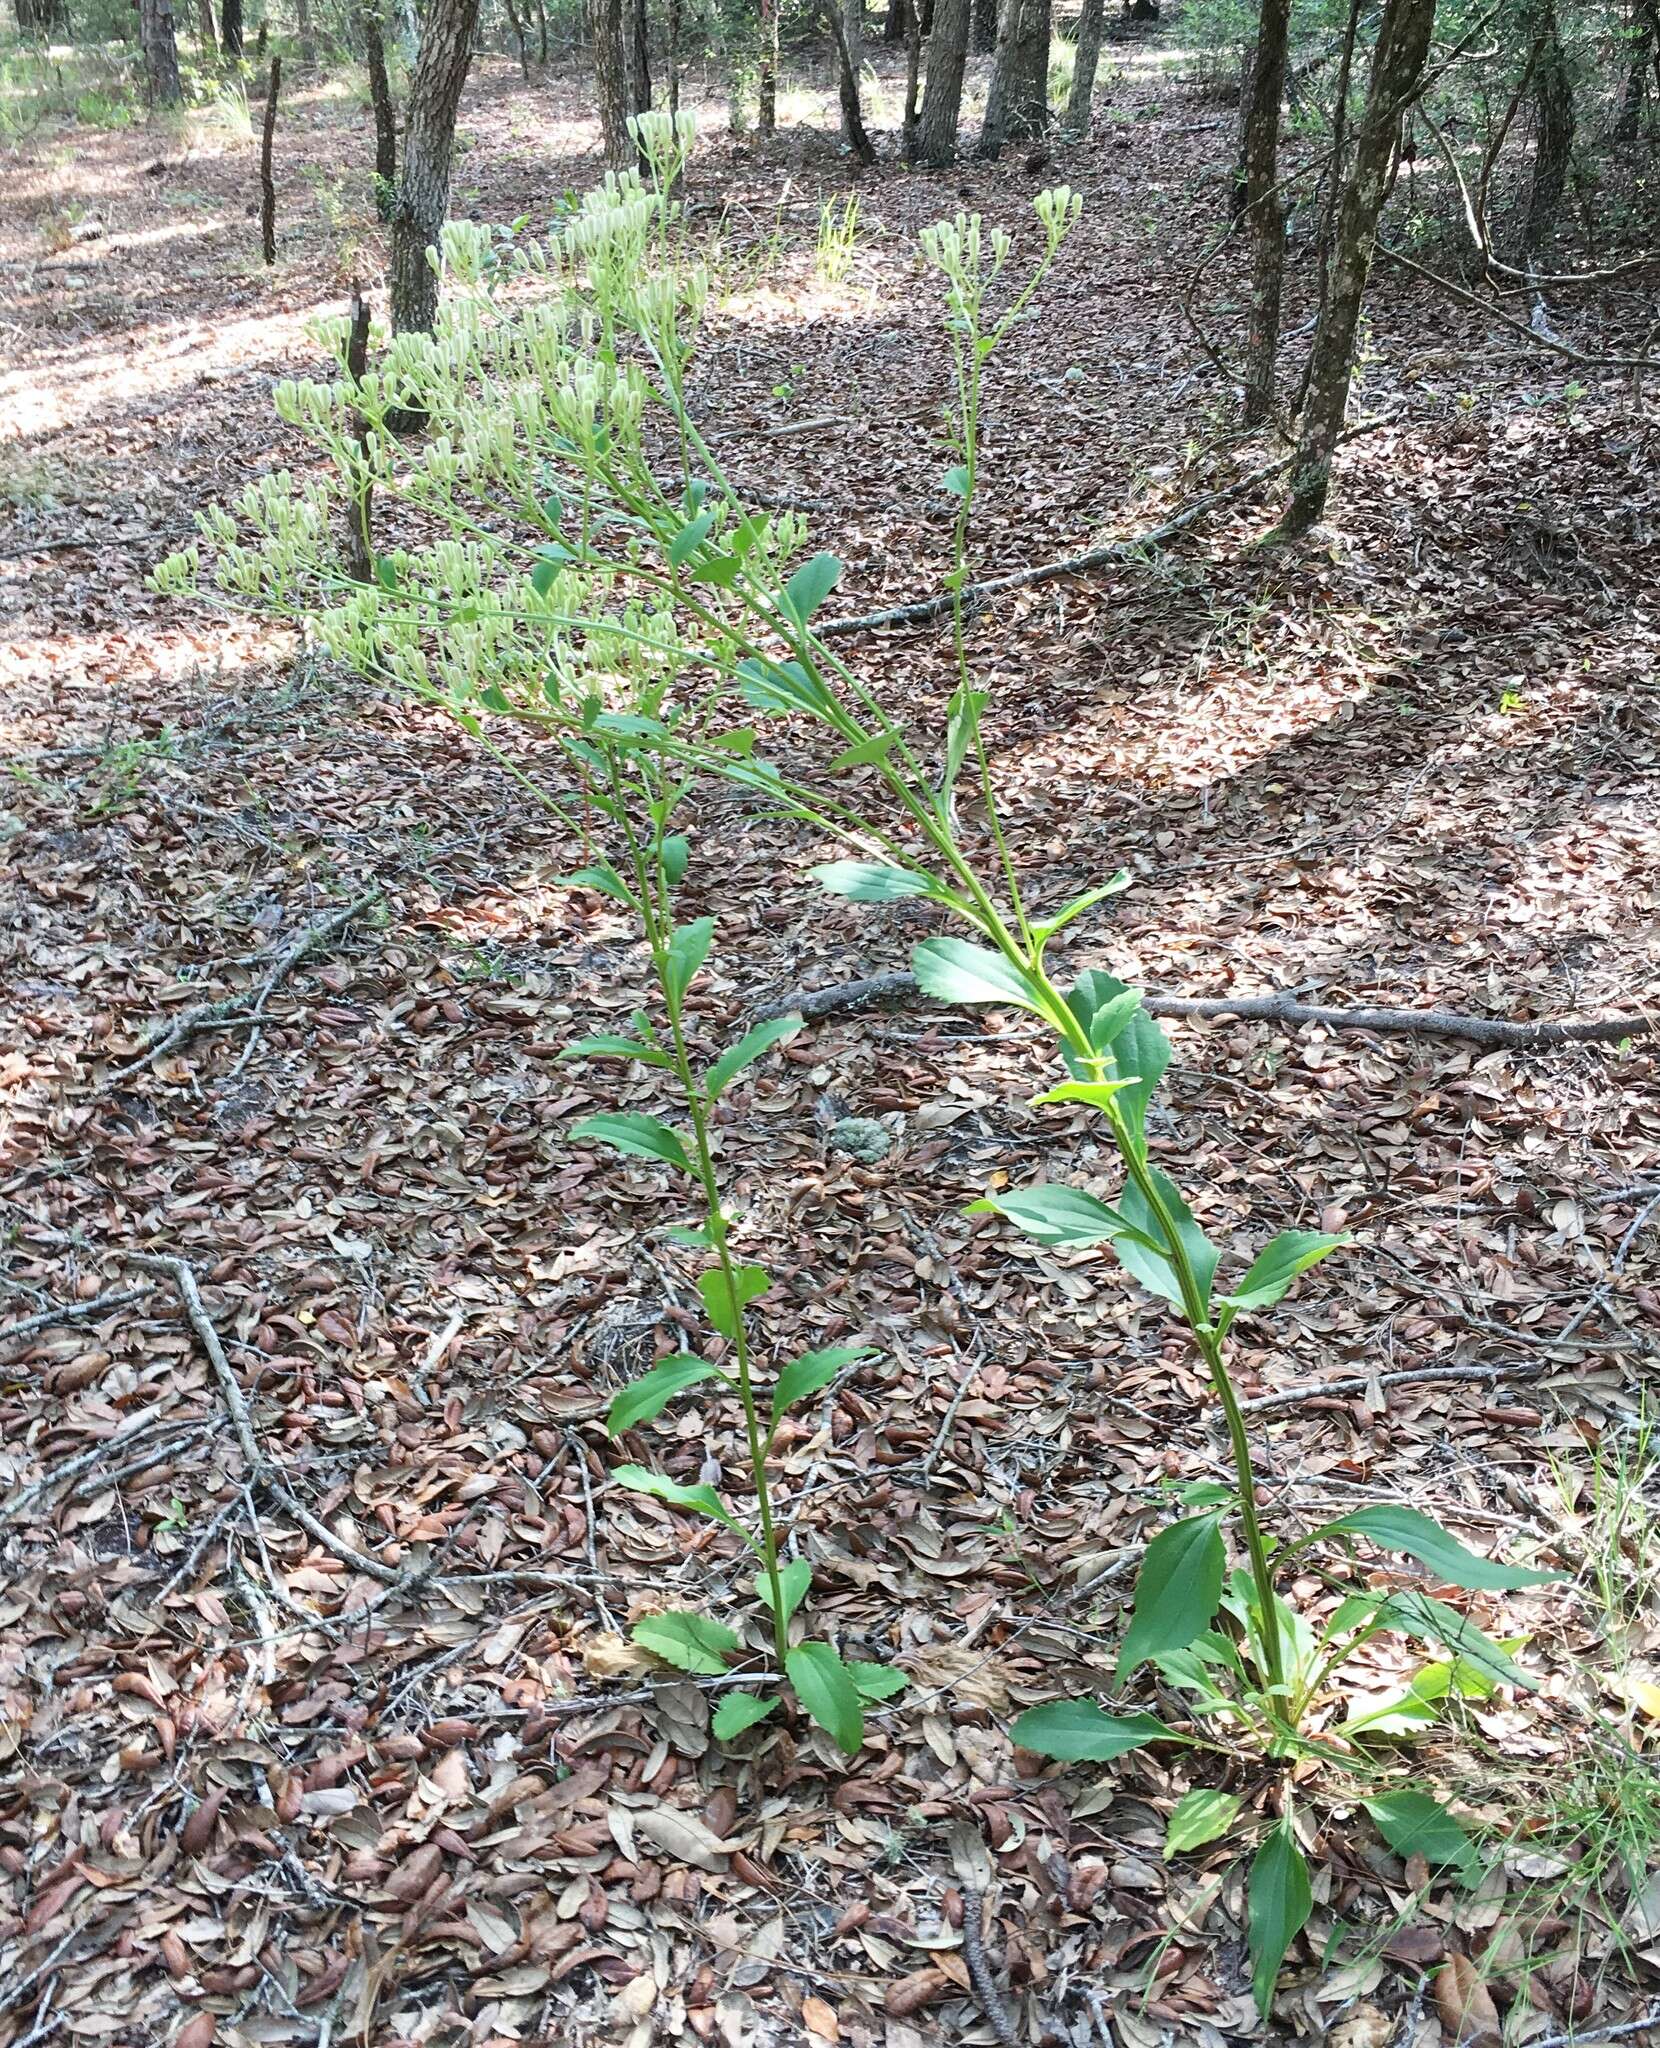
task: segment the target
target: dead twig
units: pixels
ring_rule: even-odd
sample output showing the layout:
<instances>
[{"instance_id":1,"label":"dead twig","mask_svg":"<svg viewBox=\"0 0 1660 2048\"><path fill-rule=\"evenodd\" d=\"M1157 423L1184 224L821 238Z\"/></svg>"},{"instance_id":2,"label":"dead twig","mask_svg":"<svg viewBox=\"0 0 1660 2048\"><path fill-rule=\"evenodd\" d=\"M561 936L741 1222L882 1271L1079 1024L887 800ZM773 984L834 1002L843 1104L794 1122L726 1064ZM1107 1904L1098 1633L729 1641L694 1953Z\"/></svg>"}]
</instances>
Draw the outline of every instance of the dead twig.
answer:
<instances>
[{"instance_id":1,"label":"dead twig","mask_svg":"<svg viewBox=\"0 0 1660 2048\"><path fill-rule=\"evenodd\" d=\"M963 1953L970 1980L983 2013L1002 2048L1017 2048L1017 2033L999 1992L985 1951L982 1922L983 1893L977 1888L965 1887L963 1893Z\"/></svg>"},{"instance_id":2,"label":"dead twig","mask_svg":"<svg viewBox=\"0 0 1660 2048\"><path fill-rule=\"evenodd\" d=\"M1507 1365L1477 1366L1448 1366L1398 1370L1367 1377L1358 1376L1255 1397L1240 1404L1243 1413L1267 1413L1325 1399L1341 1400L1365 1395L1375 1388L1388 1389L1405 1385L1466 1383L1482 1385L1535 1377L1549 1369L1549 1360L1538 1358ZM1541 1346L1553 1348L1563 1339L1541 1339Z\"/></svg>"},{"instance_id":3,"label":"dead twig","mask_svg":"<svg viewBox=\"0 0 1660 2048\"><path fill-rule=\"evenodd\" d=\"M108 1090L144 1072L172 1050L207 1030L250 1029L257 1035L264 1020L265 1008L273 993L304 958L350 924L377 900L376 892L368 892L301 933L277 954L253 995L251 1007L243 1008L249 999L242 993L189 1009L130 1062L105 1076L100 1088ZM236 1071L246 1064L246 1051Z\"/></svg>"},{"instance_id":4,"label":"dead twig","mask_svg":"<svg viewBox=\"0 0 1660 2048\"><path fill-rule=\"evenodd\" d=\"M412 1575L361 1552L334 1533L297 1498L259 1446L245 1396L228 1361L217 1332L204 1307L194 1270L185 1259L166 1255L126 1253L128 1262L169 1278L177 1290L187 1316L209 1360L220 1389L253 1484L272 1496L309 1535L342 1562L388 1586L404 1586Z\"/></svg>"},{"instance_id":5,"label":"dead twig","mask_svg":"<svg viewBox=\"0 0 1660 2048\"><path fill-rule=\"evenodd\" d=\"M92 1319L143 1298L149 1290L142 1288L128 1288L110 1291L86 1302L52 1305L16 1324L0 1330L0 1347L18 1343L42 1330L56 1325Z\"/></svg>"},{"instance_id":6,"label":"dead twig","mask_svg":"<svg viewBox=\"0 0 1660 2048\"><path fill-rule=\"evenodd\" d=\"M1142 1006L1154 1017L1193 1018L1233 1017L1298 1025L1318 1024L1329 1028L1461 1038L1490 1048L1537 1049L1576 1043L1611 1043L1660 1033L1660 1013L1599 1019L1523 1022L1446 1012L1388 1008L1340 1008L1304 1003L1287 994L1214 998L1189 998L1146 992ZM802 992L756 1013L765 1018L797 1013L807 1021L884 1002L928 1001L910 972L898 971Z\"/></svg>"}]
</instances>

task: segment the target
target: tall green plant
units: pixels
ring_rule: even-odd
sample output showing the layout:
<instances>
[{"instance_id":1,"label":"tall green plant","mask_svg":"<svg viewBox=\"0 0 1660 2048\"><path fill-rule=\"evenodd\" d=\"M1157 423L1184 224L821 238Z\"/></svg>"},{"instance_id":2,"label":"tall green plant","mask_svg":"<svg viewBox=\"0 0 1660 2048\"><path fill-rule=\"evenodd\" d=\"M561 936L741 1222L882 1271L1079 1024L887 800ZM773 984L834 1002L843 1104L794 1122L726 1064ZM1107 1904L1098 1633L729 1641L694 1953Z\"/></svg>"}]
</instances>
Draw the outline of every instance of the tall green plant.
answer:
<instances>
[{"instance_id":1,"label":"tall green plant","mask_svg":"<svg viewBox=\"0 0 1660 2048\"><path fill-rule=\"evenodd\" d=\"M1062 982L1048 955L1055 937L1125 885L1120 873L1061 903L1022 877L1001 824L964 616L988 361L1013 335L1080 214L1065 187L1037 197L1038 245L1011 287L1012 238L963 214L926 232L922 249L943 280L956 390L946 489L957 499L950 576L957 683L938 739L911 735L814 625L842 573L834 554L805 554L802 520L748 509L701 433L687 379L709 290L674 201L690 137L684 126L649 116L639 127L652 175L610 174L540 245L445 229L446 286L436 335L398 337L366 379L281 386L278 408L332 459L341 484L270 479L203 523L221 593L307 619L325 648L363 672L431 699L484 739L493 718L549 738L613 845L575 880L629 906L642 924L667 1026L571 1049L661 1067L686 1106L687 1131L633 1114L591 1118L575 1132L649 1158L692 1183L703 1207L692 1241L711 1261L699 1284L723 1357L671 1359L618 1399L615 1428L647 1421L683 1388L718 1376L741 1406L760 1532L744 1530L715 1494L625 1466L618 1477L731 1527L755 1550L777 1658L800 1699L841 1740L854 1737L854 1699L896 1679L842 1668L827 1644L793 1646L787 1631L807 1579L780 1555L765 1461L781 1408L859 1361L856 1353L810 1354L778 1375L764 1422L746 1311L766 1279L735 1252L707 1136L720 1089L773 1041L752 1035L703 1070L689 1051L684 1000L715 929L708 918L677 924L671 900L688 856L671 818L701 778L718 777L842 849L812 871L825 889L858 902L919 898L969 934L928 937L912 956L920 987L947 1003L1015 1008L1035 1020L1061 1072L1036 1102L1087 1106L1122 1166L1116 1201L1058 1183L998 1192L977 1203L1046 1246L1102 1247L1185 1325L1227 1425L1233 1483L1185 1490L1182 1514L1148 1543L1119 1653L1120 1686L1150 1667L1187 1702L1186 1727L1076 1699L1033 1709L1013 1729L1025 1747L1064 1760L1108 1759L1155 1740L1356 1766L1371 1815L1392 1845L1446 1846L1462 1831L1425 1792L1395 1786L1372 1740L1410 1728L1473 1686L1528 1682L1506 1649L1421 1587L1357 1590L1339 1567L1336 1606L1318 1630L1279 1590L1288 1565L1302 1575L1360 1542L1416 1560L1436 1582L1494 1591L1539 1584L1554 1574L1490 1563L1407 1504L1378 1503L1298 1535L1265 1527L1249 1428L1227 1362L1234 1325L1269 1311L1341 1238L1282 1231L1234 1274L1148 1143L1148 1112L1172 1049L1134 990L1095 968ZM1259 1995L1265 2000L1311 1898L1287 1777L1281 1804L1255 1849L1247 1895ZM1357 1649L1388 1631L1444 1649L1389 1709L1332 1729L1336 1674ZM378 505L413 508L440 536L382 545L372 585L347 580L334 536L368 484ZM713 1670L732 1650L700 1617L645 1639ZM1211 1793L1172 1836L1182 1849L1244 1821L1240 1806ZM964 832L953 797L965 773L979 785L984 837ZM424 445L401 446L385 423L402 406L432 422ZM190 588L204 566L195 550L157 572L162 588ZM530 761L501 751L545 803L559 803ZM767 1709L724 1708L728 1731Z\"/></svg>"}]
</instances>

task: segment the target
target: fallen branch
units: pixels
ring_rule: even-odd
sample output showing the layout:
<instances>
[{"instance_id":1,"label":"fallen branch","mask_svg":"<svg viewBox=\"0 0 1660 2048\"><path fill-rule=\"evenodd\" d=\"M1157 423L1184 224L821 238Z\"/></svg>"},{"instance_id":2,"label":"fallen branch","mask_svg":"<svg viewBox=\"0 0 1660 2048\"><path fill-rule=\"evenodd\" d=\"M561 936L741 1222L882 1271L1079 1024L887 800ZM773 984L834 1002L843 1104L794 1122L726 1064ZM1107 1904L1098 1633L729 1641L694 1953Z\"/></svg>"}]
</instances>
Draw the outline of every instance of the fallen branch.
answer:
<instances>
[{"instance_id":1,"label":"fallen branch","mask_svg":"<svg viewBox=\"0 0 1660 2048\"><path fill-rule=\"evenodd\" d=\"M176 1288L188 1318L211 1364L253 1483L271 1495L306 1532L343 1563L387 1585L403 1585L413 1575L368 1556L343 1540L300 1502L258 1444L247 1402L203 1303L194 1270L186 1260L168 1255L127 1253L126 1262L167 1277Z\"/></svg>"},{"instance_id":2,"label":"fallen branch","mask_svg":"<svg viewBox=\"0 0 1660 2048\"><path fill-rule=\"evenodd\" d=\"M16 1324L0 1329L0 1347L17 1343L49 1327L94 1318L143 1298L148 1289L128 1288L109 1292L87 1301L68 1304L54 1304Z\"/></svg>"},{"instance_id":3,"label":"fallen branch","mask_svg":"<svg viewBox=\"0 0 1660 2048\"><path fill-rule=\"evenodd\" d=\"M206 1031L236 1029L260 1030L270 997L299 962L353 921L377 900L375 892L369 892L302 932L277 955L254 993L251 1007L243 1008L249 999L243 993L191 1008L168 1027L130 1062L105 1076L100 1089L114 1088L150 1068L168 1053Z\"/></svg>"},{"instance_id":4,"label":"fallen branch","mask_svg":"<svg viewBox=\"0 0 1660 2048\"><path fill-rule=\"evenodd\" d=\"M1017 2048L1017 2034L997 1987L984 1947L982 1921L982 1893L975 1887L965 1887L963 1893L963 1952L970 1980L983 2013L1002 2048Z\"/></svg>"},{"instance_id":5,"label":"fallen branch","mask_svg":"<svg viewBox=\"0 0 1660 2048\"><path fill-rule=\"evenodd\" d=\"M1325 1399L1342 1400L1365 1395L1374 1388L1390 1389L1398 1386L1465 1383L1480 1385L1537 1376L1548 1369L1548 1360L1536 1358L1509 1365L1479 1366L1449 1366L1401 1370L1365 1377L1359 1376L1256 1397L1239 1404L1244 1414L1266 1413ZM1563 1339L1540 1338L1541 1347L1549 1348Z\"/></svg>"},{"instance_id":6,"label":"fallen branch","mask_svg":"<svg viewBox=\"0 0 1660 2048\"><path fill-rule=\"evenodd\" d=\"M1193 1018L1233 1017L1298 1025L1318 1024L1329 1028L1461 1038L1489 1048L1536 1049L1573 1043L1611 1043L1660 1033L1660 1014L1581 1020L1518 1022L1455 1013L1391 1008L1340 1008L1304 1003L1286 994L1214 998L1189 998L1147 992L1142 1005L1154 1017ZM928 1001L909 971L898 971L798 993L757 1013L762 1019L793 1014L810 1021L832 1014L890 1002Z\"/></svg>"}]
</instances>

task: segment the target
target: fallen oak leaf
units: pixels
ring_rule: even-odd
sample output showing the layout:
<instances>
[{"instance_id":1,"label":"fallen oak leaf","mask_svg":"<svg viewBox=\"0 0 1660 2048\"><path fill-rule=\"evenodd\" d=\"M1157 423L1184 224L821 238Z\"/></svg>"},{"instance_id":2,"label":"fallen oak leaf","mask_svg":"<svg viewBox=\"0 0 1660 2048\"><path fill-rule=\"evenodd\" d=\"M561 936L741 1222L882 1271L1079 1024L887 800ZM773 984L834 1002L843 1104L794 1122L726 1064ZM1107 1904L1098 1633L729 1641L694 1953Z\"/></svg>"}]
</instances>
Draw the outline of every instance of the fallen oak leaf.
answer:
<instances>
[{"instance_id":1,"label":"fallen oak leaf","mask_svg":"<svg viewBox=\"0 0 1660 2048\"><path fill-rule=\"evenodd\" d=\"M712 1831L697 1817L670 1806L660 1805L638 1813L635 1819L636 1831L672 1858L713 1874L723 1874L728 1870L731 1845Z\"/></svg>"},{"instance_id":2,"label":"fallen oak leaf","mask_svg":"<svg viewBox=\"0 0 1660 2048\"><path fill-rule=\"evenodd\" d=\"M1465 1956L1453 1954L1435 1977L1433 1990L1443 2030L1450 2048L1500 2048L1502 2037L1501 2023L1494 2001L1474 1964Z\"/></svg>"},{"instance_id":3,"label":"fallen oak leaf","mask_svg":"<svg viewBox=\"0 0 1660 2048\"><path fill-rule=\"evenodd\" d=\"M890 2019L905 2019L947 1994L958 1990L952 1978L940 1967L928 1967L909 1974L892 1985L884 1997L884 2012Z\"/></svg>"}]
</instances>

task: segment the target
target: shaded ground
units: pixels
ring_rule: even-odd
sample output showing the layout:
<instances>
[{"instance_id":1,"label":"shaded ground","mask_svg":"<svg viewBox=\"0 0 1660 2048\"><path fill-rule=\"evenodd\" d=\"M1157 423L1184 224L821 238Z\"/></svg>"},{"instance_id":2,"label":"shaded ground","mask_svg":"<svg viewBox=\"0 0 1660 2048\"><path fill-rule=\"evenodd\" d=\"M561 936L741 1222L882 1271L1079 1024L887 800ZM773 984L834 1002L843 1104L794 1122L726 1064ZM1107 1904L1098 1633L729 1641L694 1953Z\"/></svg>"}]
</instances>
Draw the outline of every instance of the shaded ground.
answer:
<instances>
[{"instance_id":1,"label":"shaded ground","mask_svg":"<svg viewBox=\"0 0 1660 2048\"><path fill-rule=\"evenodd\" d=\"M303 323L377 263L358 110L320 90L292 98L281 129L283 263L258 267L247 148L217 137L42 132L5 163L3 715L14 774L4 796L6 1285L12 1320L137 1284L143 1297L14 1342L0 1387L8 1513L0 1703L1 2026L134 2041L439 2040L991 2041L959 1947L963 1886L983 1889L1020 2039L1215 2042L1260 2036L1239 1945L1240 1873L1224 1851L1160 1862L1179 1762L1055 1773L1009 1745L1016 1709L1109 1680L1122 1559L1157 1522L1156 1482L1217 1466L1200 1379L1158 1313L1092 1257L1043 1253L960 1211L995 1180L1104 1174L1082 1126L1037 1110L1018 1021L905 1011L824 1022L767 1069L723 1135L745 1233L789 1279L767 1328L780 1350L863 1334L883 1352L784 1442L778 1469L836 1639L913 1676L852 1769L805 1728L778 1732L747 1761L709 1746L707 1691L655 1675L622 1636L633 1614L737 1586L728 1553L607 1480L607 1396L649 1357L679 1348L692 1290L660 1187L564 1141L602 1084L550 1054L639 1000L643 969L621 923L554 884L575 863L506 779L424 712L373 704L264 628L222 626L145 594L140 577L210 502L297 453L268 409L270 380L314 367ZM1263 502L1146 565L1023 592L978 627L1017 854L1056 899L1124 863L1139 885L1078 933L1072 954L1175 993L1270 989L1533 1017L1631 1010L1660 997L1655 429L1613 380L1568 396L1555 366L1384 277L1364 406L1401 417L1347 454L1335 527L1299 557L1250 552ZM1274 1509L1302 1514L1400 1488L1480 1543L1576 1546L1563 1514L1597 1441L1636 1409L1656 1352L1660 1094L1643 1048L1523 1055L1230 1024L1179 1028L1160 1157L1231 1248L1285 1225L1348 1226L1359 1242L1239 1347L1249 1392L1442 1364L1471 1377L1298 1405L1273 1423ZM935 436L946 373L914 230L961 203L1020 227L1035 178L1011 163L913 179L886 165L861 179L858 256L839 285L814 275L818 198L850 184L824 140L794 132L766 157L715 139L690 192L722 237L725 284L699 391L741 479L820 500L857 609L934 589L947 547ZM1055 158L1089 205L1040 315L997 365L979 565L996 572L1140 527L1262 452L1209 448L1227 408L1170 283L1215 231L1216 110L1127 57L1096 139ZM1643 2009L1660 1919L1641 1868L1527 1911L1553 1852L1512 1857L1477 1897L1430 1885L1340 1819L1324 1832L1317 1916L1287 1971L1274 2036L1433 2043L1424 1972L1488 1943L1510 1897L1535 1948L1485 1957L1517 2041ZM723 921L702 998L711 1038L755 1004L904 959L915 908L830 909L800 876L822 850L709 804L689 890ZM1505 1779L1537 1816L1596 1748L1566 1697L1660 1673L1642 1554L1625 1631L1575 1590L1474 1605L1497 1633L1529 1636L1546 1697L1470 1710L1431 1766L1498 1825ZM533 217L599 166L577 92L494 67L470 93L457 210ZM431 1566L388 1598L264 1497L258 1504L208 1362L168 1286L123 1264L138 1249L188 1257L270 1456L334 1533L384 1566ZM364 894L374 901L272 990L259 1033L207 1033L122 1079L158 1025L260 979L287 942ZM922 716L950 687L937 633L858 644L865 673ZM730 1415L710 1403L641 1442L673 1470L740 1469ZM895 1148L871 1169L828 1152L827 1127L847 1112L883 1118ZM84 207L103 231L54 254L42 223ZM1595 342L1629 311L1614 300L1561 317Z\"/></svg>"}]
</instances>

